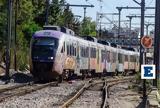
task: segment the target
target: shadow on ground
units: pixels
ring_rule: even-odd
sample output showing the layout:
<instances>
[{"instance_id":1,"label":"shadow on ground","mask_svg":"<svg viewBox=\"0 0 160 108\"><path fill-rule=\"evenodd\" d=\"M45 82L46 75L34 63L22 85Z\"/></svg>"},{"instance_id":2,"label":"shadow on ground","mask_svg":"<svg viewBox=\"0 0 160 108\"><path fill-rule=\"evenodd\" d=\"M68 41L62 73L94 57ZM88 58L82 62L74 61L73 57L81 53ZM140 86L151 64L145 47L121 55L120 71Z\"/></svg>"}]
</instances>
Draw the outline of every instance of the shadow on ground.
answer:
<instances>
[{"instance_id":1,"label":"shadow on ground","mask_svg":"<svg viewBox=\"0 0 160 108\"><path fill-rule=\"evenodd\" d=\"M15 83L25 83L33 81L33 79L32 75L23 73L16 73L12 75L11 78L12 79L13 79Z\"/></svg>"},{"instance_id":2,"label":"shadow on ground","mask_svg":"<svg viewBox=\"0 0 160 108\"><path fill-rule=\"evenodd\" d=\"M0 80L4 82L9 81L7 82L21 83L25 83L30 82L34 80L33 76L31 74L21 73L16 73L12 75L9 79L3 76L1 78L0 76Z\"/></svg>"},{"instance_id":3,"label":"shadow on ground","mask_svg":"<svg viewBox=\"0 0 160 108\"><path fill-rule=\"evenodd\" d=\"M146 106L147 98L143 98L145 99L142 99L141 103L135 108L146 108Z\"/></svg>"}]
</instances>

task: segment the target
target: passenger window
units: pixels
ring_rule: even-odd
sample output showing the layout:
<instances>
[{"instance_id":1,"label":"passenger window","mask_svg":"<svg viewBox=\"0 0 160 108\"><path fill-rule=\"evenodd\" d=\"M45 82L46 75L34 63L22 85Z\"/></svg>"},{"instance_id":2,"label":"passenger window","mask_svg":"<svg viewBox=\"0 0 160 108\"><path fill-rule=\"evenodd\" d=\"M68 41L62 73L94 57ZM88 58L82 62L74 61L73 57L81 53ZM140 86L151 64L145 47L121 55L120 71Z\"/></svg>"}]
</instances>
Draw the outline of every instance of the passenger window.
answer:
<instances>
[{"instance_id":1,"label":"passenger window","mask_svg":"<svg viewBox=\"0 0 160 108\"><path fill-rule=\"evenodd\" d=\"M69 55L70 49L69 51L70 48L68 44L67 47L67 55Z\"/></svg>"},{"instance_id":2,"label":"passenger window","mask_svg":"<svg viewBox=\"0 0 160 108\"><path fill-rule=\"evenodd\" d=\"M62 45L61 53L64 53L64 47Z\"/></svg>"},{"instance_id":3,"label":"passenger window","mask_svg":"<svg viewBox=\"0 0 160 108\"><path fill-rule=\"evenodd\" d=\"M76 57L76 53L77 49L75 47L75 53L74 53Z\"/></svg>"},{"instance_id":4,"label":"passenger window","mask_svg":"<svg viewBox=\"0 0 160 108\"><path fill-rule=\"evenodd\" d=\"M65 51L65 43L64 41L61 51L61 53L64 53Z\"/></svg>"}]
</instances>

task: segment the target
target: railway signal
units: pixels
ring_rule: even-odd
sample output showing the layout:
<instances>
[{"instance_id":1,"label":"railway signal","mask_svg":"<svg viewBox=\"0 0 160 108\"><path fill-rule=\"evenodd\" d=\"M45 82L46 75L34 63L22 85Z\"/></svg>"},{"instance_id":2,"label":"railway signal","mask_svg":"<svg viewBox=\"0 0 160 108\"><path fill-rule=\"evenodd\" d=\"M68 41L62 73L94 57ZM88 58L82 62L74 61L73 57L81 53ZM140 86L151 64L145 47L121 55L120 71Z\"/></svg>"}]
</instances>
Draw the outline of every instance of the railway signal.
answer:
<instances>
[{"instance_id":1,"label":"railway signal","mask_svg":"<svg viewBox=\"0 0 160 108\"><path fill-rule=\"evenodd\" d=\"M152 46L152 42L153 44L152 38L149 36L143 36L141 39L141 45L145 48L151 48Z\"/></svg>"}]
</instances>

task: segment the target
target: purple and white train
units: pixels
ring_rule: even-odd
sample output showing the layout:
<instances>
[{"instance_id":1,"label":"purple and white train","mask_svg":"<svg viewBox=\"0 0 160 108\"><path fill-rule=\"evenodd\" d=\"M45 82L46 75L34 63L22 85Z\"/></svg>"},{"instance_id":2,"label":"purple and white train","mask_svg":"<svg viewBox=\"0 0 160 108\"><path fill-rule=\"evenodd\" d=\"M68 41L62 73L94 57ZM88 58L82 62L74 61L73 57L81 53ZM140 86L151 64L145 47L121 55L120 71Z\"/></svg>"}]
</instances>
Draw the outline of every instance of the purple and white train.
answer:
<instances>
[{"instance_id":1,"label":"purple and white train","mask_svg":"<svg viewBox=\"0 0 160 108\"><path fill-rule=\"evenodd\" d=\"M127 73L125 72L131 71L135 72L139 70L139 52L126 50L127 49L122 49L119 47L113 47L109 44L99 43L95 41L89 41L79 37L73 36L70 34L64 33L60 31L56 30L40 30L42 31L37 31L33 36L31 41L30 50L30 70L33 75L34 76L40 79L47 80L51 80L57 78L61 81L62 81L63 77L70 77L74 75L80 76L84 77L88 75L100 75L105 73L106 74L114 74L120 72Z\"/></svg>"}]
</instances>

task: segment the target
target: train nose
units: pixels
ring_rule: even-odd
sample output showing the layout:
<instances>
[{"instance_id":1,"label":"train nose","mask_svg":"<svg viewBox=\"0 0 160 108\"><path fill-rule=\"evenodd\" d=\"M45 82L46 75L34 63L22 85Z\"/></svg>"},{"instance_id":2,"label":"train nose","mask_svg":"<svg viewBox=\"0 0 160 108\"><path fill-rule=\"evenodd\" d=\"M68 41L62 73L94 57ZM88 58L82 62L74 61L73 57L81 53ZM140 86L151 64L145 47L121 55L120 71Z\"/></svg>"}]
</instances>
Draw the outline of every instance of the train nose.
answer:
<instances>
[{"instance_id":1,"label":"train nose","mask_svg":"<svg viewBox=\"0 0 160 108\"><path fill-rule=\"evenodd\" d=\"M48 62L53 62L54 58L53 56L49 57L45 57L35 56L33 57L33 61Z\"/></svg>"},{"instance_id":2,"label":"train nose","mask_svg":"<svg viewBox=\"0 0 160 108\"><path fill-rule=\"evenodd\" d=\"M41 79L43 76L44 79L49 78L50 74L52 73L53 63L54 62L33 62L33 75L36 76Z\"/></svg>"}]
</instances>

